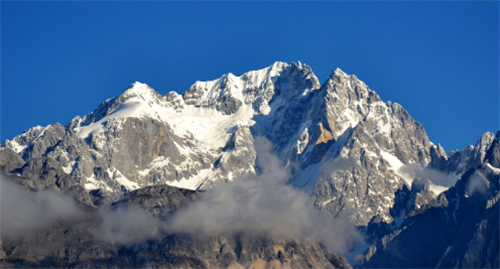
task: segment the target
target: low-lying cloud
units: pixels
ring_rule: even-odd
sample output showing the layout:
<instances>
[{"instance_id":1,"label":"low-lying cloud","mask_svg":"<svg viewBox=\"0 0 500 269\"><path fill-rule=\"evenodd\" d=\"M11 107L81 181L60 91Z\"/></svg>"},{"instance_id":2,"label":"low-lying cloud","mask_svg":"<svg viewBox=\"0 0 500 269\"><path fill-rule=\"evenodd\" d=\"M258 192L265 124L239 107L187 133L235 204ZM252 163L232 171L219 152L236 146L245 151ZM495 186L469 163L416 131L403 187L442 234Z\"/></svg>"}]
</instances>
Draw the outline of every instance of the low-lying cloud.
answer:
<instances>
[{"instance_id":1,"label":"low-lying cloud","mask_svg":"<svg viewBox=\"0 0 500 269\"><path fill-rule=\"evenodd\" d=\"M424 168L420 164L416 163L412 163L407 165L402 166L399 171L406 177L413 179L415 178L426 179L435 184L441 186L448 188L454 185L459 178L453 174L450 175L446 173L428 167Z\"/></svg>"},{"instance_id":2,"label":"low-lying cloud","mask_svg":"<svg viewBox=\"0 0 500 269\"><path fill-rule=\"evenodd\" d=\"M467 184L466 188L468 195L473 195L477 193L478 193L483 195L487 193L489 186L489 182L487 178L482 174L478 171L475 171L470 177L470 178Z\"/></svg>"},{"instance_id":3,"label":"low-lying cloud","mask_svg":"<svg viewBox=\"0 0 500 269\"><path fill-rule=\"evenodd\" d=\"M31 192L25 189L20 185L13 182L0 173L0 229L2 238L15 238L32 235L42 228L48 228L59 220L73 219L79 215L77 205L73 198L50 190Z\"/></svg>"},{"instance_id":4,"label":"low-lying cloud","mask_svg":"<svg viewBox=\"0 0 500 269\"><path fill-rule=\"evenodd\" d=\"M309 203L309 197L306 193L287 184L291 174L281 166L278 158L270 153L271 144L263 138L257 138L255 143L258 158L257 163L260 169L261 173L244 177L231 182L219 184L202 194L199 199L184 209L176 212L168 223L167 231L202 233L209 235L214 234L227 234L242 232L264 234L274 237L285 238L305 238L322 242L332 251L346 253L354 240L359 236L354 225L349 222L347 218L332 218L323 214Z\"/></svg>"},{"instance_id":5,"label":"low-lying cloud","mask_svg":"<svg viewBox=\"0 0 500 269\"><path fill-rule=\"evenodd\" d=\"M121 206L114 208L108 205L103 205L98 209L98 214L101 220L99 226L94 230L92 232L95 237L107 242L128 245L140 242L157 237L159 232L166 228L165 223L149 214L146 210L137 205L133 205Z\"/></svg>"}]
</instances>

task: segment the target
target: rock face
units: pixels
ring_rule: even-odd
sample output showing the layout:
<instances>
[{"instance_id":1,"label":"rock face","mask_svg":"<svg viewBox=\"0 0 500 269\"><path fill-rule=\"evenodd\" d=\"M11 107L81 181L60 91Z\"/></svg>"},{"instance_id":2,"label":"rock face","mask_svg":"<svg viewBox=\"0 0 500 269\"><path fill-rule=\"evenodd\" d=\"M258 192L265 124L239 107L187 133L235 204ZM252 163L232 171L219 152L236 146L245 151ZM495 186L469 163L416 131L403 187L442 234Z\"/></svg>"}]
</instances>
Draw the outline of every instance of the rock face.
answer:
<instances>
[{"instance_id":1,"label":"rock face","mask_svg":"<svg viewBox=\"0 0 500 269\"><path fill-rule=\"evenodd\" d=\"M31 191L46 190L54 190L59 192L68 194L76 198L80 202L88 206L94 206L91 196L88 191L78 184L71 176L67 175L56 161L50 158L44 157L36 158L30 160L18 169L12 170L16 174L8 174L0 173L3 175L20 184Z\"/></svg>"},{"instance_id":2,"label":"rock face","mask_svg":"<svg viewBox=\"0 0 500 269\"><path fill-rule=\"evenodd\" d=\"M128 193L124 198L124 199L116 203L117 206L128 205L132 205L136 204L147 210L152 216L164 219L181 207L196 199L198 192L189 190L172 187L165 185L155 185L136 190Z\"/></svg>"}]
</instances>

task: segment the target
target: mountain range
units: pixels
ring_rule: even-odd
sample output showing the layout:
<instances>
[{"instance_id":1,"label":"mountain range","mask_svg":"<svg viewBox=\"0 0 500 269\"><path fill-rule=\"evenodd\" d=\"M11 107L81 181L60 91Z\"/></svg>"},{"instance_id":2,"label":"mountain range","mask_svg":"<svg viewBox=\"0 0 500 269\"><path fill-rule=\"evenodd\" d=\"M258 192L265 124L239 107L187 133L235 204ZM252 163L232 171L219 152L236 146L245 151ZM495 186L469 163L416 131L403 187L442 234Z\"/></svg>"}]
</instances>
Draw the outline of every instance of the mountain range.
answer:
<instances>
[{"instance_id":1,"label":"mountain range","mask_svg":"<svg viewBox=\"0 0 500 269\"><path fill-rule=\"evenodd\" d=\"M104 101L95 110L64 125L36 126L3 143L0 148L0 169L7 185L13 182L30 191L27 196L47 192L62 194L76 200L80 218L59 217L35 235L10 237L3 230L0 254L0 264L10 267L145 267L231 267L266 268L413 267L499 267L499 239L500 133L485 133L474 145L447 153L441 146L430 141L424 128L399 103L385 102L362 81L336 68L322 85L310 67L302 63L277 62L268 67L236 76L230 73L211 81L198 81L182 94L173 91L163 96L145 84L136 82L120 95ZM259 218L266 207L277 207L263 222L279 215L278 223L287 222L290 227L308 227L307 231L281 237L244 226L235 231L224 226L214 234L200 235L195 231L158 231L157 226L154 235L130 242L103 239L93 231L101 228L107 217L127 208L139 208L145 224L139 221L133 225L146 226L156 221L172 223L200 204L210 205L196 215L210 214L221 203L233 203L245 199L242 206L230 208L247 224ZM357 235L347 239L341 236L340 224L355 227ZM307 221L295 223L293 217L282 218L279 212L295 212ZM225 223L227 207L221 206L224 210L213 218L214 223ZM252 188L250 182L273 182L273 178L280 184L262 183L264 189ZM263 207L250 207L255 200L271 201ZM335 233L339 236L321 242L322 235ZM321 236L311 237L310 230L321 231ZM295 201L303 201L306 207L295 207ZM343 248L336 248L332 241L342 242ZM240 188L245 195L232 196ZM308 220L322 224L309 227ZM232 197L221 201L211 197ZM6 203L2 203L2 211L7 213Z\"/></svg>"}]
</instances>

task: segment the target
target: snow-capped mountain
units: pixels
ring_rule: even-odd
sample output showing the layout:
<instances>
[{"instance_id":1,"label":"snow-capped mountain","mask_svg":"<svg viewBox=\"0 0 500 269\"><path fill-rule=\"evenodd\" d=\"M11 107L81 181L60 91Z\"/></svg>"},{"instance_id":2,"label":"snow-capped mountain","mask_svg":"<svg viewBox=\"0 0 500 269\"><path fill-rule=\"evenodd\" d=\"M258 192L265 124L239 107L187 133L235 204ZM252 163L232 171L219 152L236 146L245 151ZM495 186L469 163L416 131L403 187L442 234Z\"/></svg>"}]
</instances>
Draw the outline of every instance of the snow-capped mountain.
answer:
<instances>
[{"instance_id":1,"label":"snow-capped mountain","mask_svg":"<svg viewBox=\"0 0 500 269\"><path fill-rule=\"evenodd\" d=\"M5 171L13 171L39 158L49 158L79 185L93 195L116 201L126 193L142 187L163 184L194 190L210 188L218 180L234 180L242 175L257 173L254 137L262 135L272 142L274 152L281 160L285 169L291 169L294 184L310 194L315 207L335 215L354 211L352 218L360 225L366 225L372 221L396 224L395 219L401 219L449 188L460 175L481 163L495 135L485 134L476 147L468 147L461 152L453 151L448 155L441 146L431 143L422 125L413 119L400 104L382 101L378 95L354 75L349 75L337 68L321 86L309 65L277 62L268 67L236 76L230 73L211 81L197 82L181 95L171 92L163 96L145 84L136 82L121 95L104 101L92 112L82 117L76 117L64 127L58 123L45 127L34 127L2 145L3 154L9 156L9 164L2 163ZM399 206L397 195L413 190L414 199ZM424 173L429 169L440 171L449 181L441 182L432 177L432 173ZM414 178L419 178L418 182L427 187L416 188Z\"/></svg>"},{"instance_id":2,"label":"snow-capped mountain","mask_svg":"<svg viewBox=\"0 0 500 269\"><path fill-rule=\"evenodd\" d=\"M288 183L308 194L310 204L327 216L348 217L363 234L365 242L355 246L351 252L360 267L499 267L499 251L498 238L498 207L500 180L500 134L485 133L475 145L448 153L438 144L430 142L425 130L400 104L382 101L378 94L356 77L336 68L322 85L308 65L277 62L268 67L236 76L230 73L212 81L196 82L181 95L176 92L161 95L146 84L136 82L120 95L105 101L89 114L75 118L64 126L58 123L44 127L36 126L0 146L0 171L30 190L54 190L75 196L88 214L80 219L62 221L45 234L19 241L0 241L0 263L4 266L41 267L93 267L97 264L119 264L123 267L154 266L189 267L271 267L280 265L292 267L350 268L345 258L330 252L317 242L277 239L266 236L241 233L206 237L176 234L158 236L157 241L131 246L116 247L113 242L100 241L89 227L102 227L101 205L106 201L113 203L117 214L121 205L140 206L158 219L167 218L179 208L196 200L200 190L209 190L216 182L241 180L244 176L262 173L257 152L261 135L266 138L289 178ZM52 250L40 254L36 246L46 246ZM148 216L139 214L140 227Z\"/></svg>"}]
</instances>

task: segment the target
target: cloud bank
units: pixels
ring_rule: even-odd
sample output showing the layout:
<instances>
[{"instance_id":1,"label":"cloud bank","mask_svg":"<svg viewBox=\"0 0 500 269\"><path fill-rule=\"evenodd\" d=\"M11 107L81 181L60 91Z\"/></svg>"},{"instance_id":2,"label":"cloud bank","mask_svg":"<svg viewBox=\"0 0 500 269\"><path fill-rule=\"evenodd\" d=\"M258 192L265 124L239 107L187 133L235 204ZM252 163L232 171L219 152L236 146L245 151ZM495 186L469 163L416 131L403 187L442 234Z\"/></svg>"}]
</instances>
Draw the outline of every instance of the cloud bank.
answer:
<instances>
[{"instance_id":1,"label":"cloud bank","mask_svg":"<svg viewBox=\"0 0 500 269\"><path fill-rule=\"evenodd\" d=\"M102 205L98 211L98 215L101 221L97 229L93 230L92 233L94 237L107 242L126 245L130 245L154 238L158 236L160 231L164 230L167 227L165 223L149 214L146 210L137 205L120 206L115 208L108 205Z\"/></svg>"},{"instance_id":2,"label":"cloud bank","mask_svg":"<svg viewBox=\"0 0 500 269\"><path fill-rule=\"evenodd\" d=\"M30 236L37 232L39 229L48 228L59 220L72 219L79 216L79 211L76 203L73 198L50 190L31 192L10 180L5 175L0 174L0 233L2 238L18 238L24 236Z\"/></svg>"},{"instance_id":3,"label":"cloud bank","mask_svg":"<svg viewBox=\"0 0 500 269\"><path fill-rule=\"evenodd\" d=\"M269 236L288 239L295 238L301 239L306 238L324 243L330 250L339 253L344 253L349 250L354 240L358 239L359 235L354 226L345 218L334 219L323 214L309 203L309 197L306 193L287 184L291 174L281 166L278 158L270 153L271 143L262 138L257 138L255 142L257 154L257 163L261 172L257 175L251 175L230 182L219 184L199 196L199 199L184 209L177 211L168 223L167 230L173 232L203 233L208 235L217 234L229 234L242 232L264 234Z\"/></svg>"},{"instance_id":4,"label":"cloud bank","mask_svg":"<svg viewBox=\"0 0 500 269\"><path fill-rule=\"evenodd\" d=\"M454 174L449 174L427 167L423 167L417 163L410 163L412 164L405 165L400 168L400 172L407 178L415 179L414 178L426 179L436 185L442 186L448 188L454 185L459 178Z\"/></svg>"}]
</instances>

